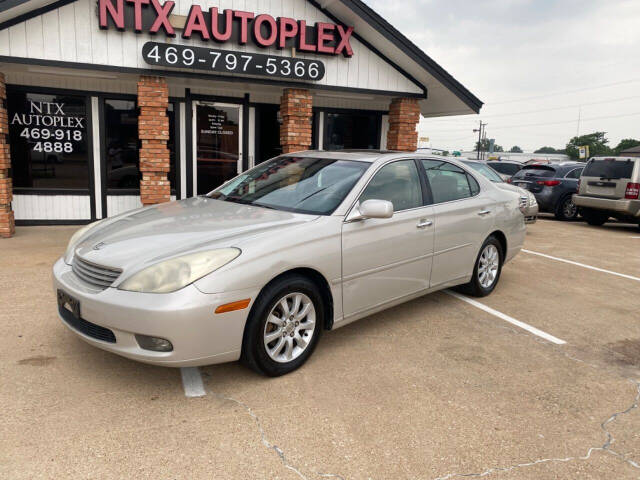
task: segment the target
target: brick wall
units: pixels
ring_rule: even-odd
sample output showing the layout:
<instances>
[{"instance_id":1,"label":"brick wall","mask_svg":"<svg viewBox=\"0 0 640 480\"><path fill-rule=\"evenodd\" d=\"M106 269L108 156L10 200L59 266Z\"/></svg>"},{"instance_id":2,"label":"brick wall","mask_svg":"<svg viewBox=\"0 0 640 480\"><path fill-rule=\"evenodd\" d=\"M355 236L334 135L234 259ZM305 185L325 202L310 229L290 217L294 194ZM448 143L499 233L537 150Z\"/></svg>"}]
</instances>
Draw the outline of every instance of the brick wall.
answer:
<instances>
[{"instance_id":1,"label":"brick wall","mask_svg":"<svg viewBox=\"0 0 640 480\"><path fill-rule=\"evenodd\" d=\"M306 150L310 149L312 142L312 97L308 90L300 89L285 89L281 98L281 102L280 111L282 119L282 123L280 127L280 142L283 149L283 153L287 153Z\"/></svg>"},{"instance_id":2,"label":"brick wall","mask_svg":"<svg viewBox=\"0 0 640 480\"><path fill-rule=\"evenodd\" d=\"M160 203L170 201L170 183L168 179L168 174L170 167L170 154L167 144L169 137L169 120L167 115L168 103L168 87L165 79L161 77L141 76L138 82L138 99L139 115L138 122L139 138L141 142L140 155L140 170L142 177L140 183L141 202L145 205Z\"/></svg>"},{"instance_id":3,"label":"brick wall","mask_svg":"<svg viewBox=\"0 0 640 480\"><path fill-rule=\"evenodd\" d=\"M396 98L391 102L389 112L389 129L387 139L387 147L389 150L408 151L416 151L418 144L418 133L416 129L420 116L420 112L417 99L405 98Z\"/></svg>"},{"instance_id":4,"label":"brick wall","mask_svg":"<svg viewBox=\"0 0 640 480\"><path fill-rule=\"evenodd\" d=\"M0 72L0 237L8 238L14 235L15 231L15 227L14 214L11 207L12 197L12 181L9 175L9 170L11 166L9 143L8 116L6 108L6 92L5 79L4 75Z\"/></svg>"}]
</instances>

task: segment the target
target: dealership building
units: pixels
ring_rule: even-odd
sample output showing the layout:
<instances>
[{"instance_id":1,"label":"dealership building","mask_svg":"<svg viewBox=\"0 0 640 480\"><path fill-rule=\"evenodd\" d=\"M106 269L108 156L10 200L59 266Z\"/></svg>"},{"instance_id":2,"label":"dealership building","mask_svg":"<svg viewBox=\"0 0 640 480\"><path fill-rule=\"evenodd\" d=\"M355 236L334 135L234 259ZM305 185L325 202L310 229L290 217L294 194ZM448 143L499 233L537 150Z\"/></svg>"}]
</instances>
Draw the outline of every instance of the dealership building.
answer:
<instances>
[{"instance_id":1,"label":"dealership building","mask_svg":"<svg viewBox=\"0 0 640 480\"><path fill-rule=\"evenodd\" d=\"M416 150L418 118L477 113L483 103L361 0L0 0L0 236L13 236L16 225L82 224L142 206L206 193L241 172L279 154L305 150L365 149Z\"/></svg>"}]
</instances>

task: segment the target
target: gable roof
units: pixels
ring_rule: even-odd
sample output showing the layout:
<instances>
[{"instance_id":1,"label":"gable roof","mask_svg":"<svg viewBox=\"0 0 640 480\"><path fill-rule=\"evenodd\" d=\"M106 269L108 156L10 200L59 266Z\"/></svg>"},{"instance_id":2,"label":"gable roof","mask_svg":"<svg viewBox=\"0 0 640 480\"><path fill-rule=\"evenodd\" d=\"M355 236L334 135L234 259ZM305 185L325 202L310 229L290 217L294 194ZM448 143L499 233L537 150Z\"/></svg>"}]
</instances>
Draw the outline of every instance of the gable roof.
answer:
<instances>
[{"instance_id":1,"label":"gable roof","mask_svg":"<svg viewBox=\"0 0 640 480\"><path fill-rule=\"evenodd\" d=\"M421 113L426 117L448 115L456 115L478 113L483 103L450 74L416 45L361 0L334 0L330 2L319 0L306 0L324 13L336 23L356 26L354 36L368 48L384 58L403 75L416 85L422 87L426 95L420 102ZM18 23L76 1L77 0L0 0L0 31Z\"/></svg>"}]
</instances>

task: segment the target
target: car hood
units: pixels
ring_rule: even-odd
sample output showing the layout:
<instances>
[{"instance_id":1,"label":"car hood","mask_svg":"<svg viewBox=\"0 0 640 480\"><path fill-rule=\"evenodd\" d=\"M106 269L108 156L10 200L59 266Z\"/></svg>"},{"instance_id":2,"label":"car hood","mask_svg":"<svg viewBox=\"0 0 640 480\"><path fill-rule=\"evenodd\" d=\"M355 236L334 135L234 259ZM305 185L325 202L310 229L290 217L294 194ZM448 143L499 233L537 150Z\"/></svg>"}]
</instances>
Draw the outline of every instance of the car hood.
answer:
<instances>
[{"instance_id":1,"label":"car hood","mask_svg":"<svg viewBox=\"0 0 640 480\"><path fill-rule=\"evenodd\" d=\"M216 200L204 197L195 197L190 199L156 205L132 211L105 221L88 232L75 249L75 253L87 261L97 264L126 270L130 267L156 263L161 260L199 250L237 246L256 236L275 232L314 220L318 216L293 213Z\"/></svg>"}]
</instances>

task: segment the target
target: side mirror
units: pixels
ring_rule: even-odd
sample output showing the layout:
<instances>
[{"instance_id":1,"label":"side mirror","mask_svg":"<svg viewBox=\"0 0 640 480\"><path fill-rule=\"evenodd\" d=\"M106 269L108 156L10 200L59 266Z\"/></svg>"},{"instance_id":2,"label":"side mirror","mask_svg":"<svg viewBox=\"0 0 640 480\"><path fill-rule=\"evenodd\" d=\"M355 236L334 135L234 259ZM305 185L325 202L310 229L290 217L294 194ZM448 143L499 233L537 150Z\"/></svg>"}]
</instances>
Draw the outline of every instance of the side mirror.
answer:
<instances>
[{"instance_id":1,"label":"side mirror","mask_svg":"<svg viewBox=\"0 0 640 480\"><path fill-rule=\"evenodd\" d=\"M392 203L388 201L384 200L370 199L358 204L351 212L347 220L349 222L357 221L372 218L377 218L381 219L386 218L391 218L394 212Z\"/></svg>"}]
</instances>

